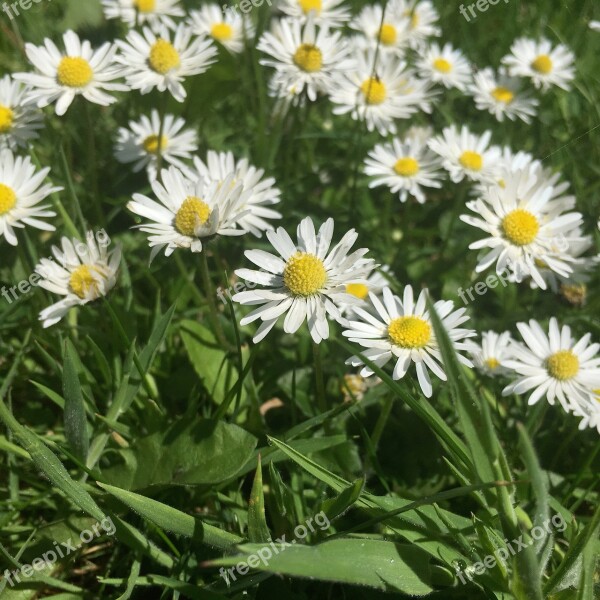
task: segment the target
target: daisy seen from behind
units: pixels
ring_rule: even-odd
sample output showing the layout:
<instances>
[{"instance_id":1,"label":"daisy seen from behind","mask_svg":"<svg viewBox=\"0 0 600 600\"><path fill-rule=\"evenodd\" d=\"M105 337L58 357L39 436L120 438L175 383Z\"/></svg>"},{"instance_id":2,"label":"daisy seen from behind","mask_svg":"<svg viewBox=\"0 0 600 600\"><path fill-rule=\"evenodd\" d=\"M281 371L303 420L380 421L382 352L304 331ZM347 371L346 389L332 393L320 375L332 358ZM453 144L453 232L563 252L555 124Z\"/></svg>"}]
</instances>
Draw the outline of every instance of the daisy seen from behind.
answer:
<instances>
[{"instance_id":1,"label":"daisy seen from behind","mask_svg":"<svg viewBox=\"0 0 600 600\"><path fill-rule=\"evenodd\" d=\"M413 362L415 365L418 383L425 396L430 398L433 390L428 370L445 382L447 378L443 368L442 358L426 304L427 290L422 290L415 304L412 287L408 284L404 289L403 298L394 295L388 287L384 288L381 299L374 294L369 295L373 310L368 311L356 306L354 310L357 320L351 320L343 335L364 348L363 355L379 367L383 367L391 360L395 361L393 372L393 379L398 380L404 377ZM458 327L469 320L464 307L454 311L453 301L437 301L434 307L456 350L460 351L469 350L469 344L465 340L475 335L474 331ZM345 363L354 366L365 365L359 356L353 356ZM473 368L471 361L458 353L457 358L463 365ZM367 366L363 366L360 374L366 378L375 372Z\"/></svg>"},{"instance_id":2,"label":"daisy seen from behind","mask_svg":"<svg viewBox=\"0 0 600 600\"><path fill-rule=\"evenodd\" d=\"M203 5L199 10L190 11L189 24L193 31L197 35L209 36L232 53L240 53L244 48L245 40L253 40L255 32L254 26L251 20L231 10L224 11L215 3Z\"/></svg>"},{"instance_id":3,"label":"daisy seen from behind","mask_svg":"<svg viewBox=\"0 0 600 600\"><path fill-rule=\"evenodd\" d=\"M115 68L117 46L107 42L94 51L88 40L82 41L76 33L70 30L63 35L64 51L59 50L52 40L45 38L43 46L36 46L30 43L25 44L25 51L28 59L36 69L36 73L16 73L13 78L24 83L30 87L26 97L27 102L34 102L40 109L56 102L55 111L60 117L65 114L77 95L82 95L87 101L107 107L117 101L115 97L106 92L129 91L127 85L113 81L121 76L121 69Z\"/></svg>"},{"instance_id":4,"label":"daisy seen from behind","mask_svg":"<svg viewBox=\"0 0 600 600\"><path fill-rule=\"evenodd\" d=\"M121 257L121 248L117 245L113 250L108 251L108 244L99 243L91 230L86 235L86 243L76 239L61 238L61 247L52 246L53 259L43 258L36 267L36 271L42 278L37 284L49 292L63 296L61 300L41 311L39 317L45 329L59 322L72 307L84 305L106 295L115 285Z\"/></svg>"},{"instance_id":5,"label":"daisy seen from behind","mask_svg":"<svg viewBox=\"0 0 600 600\"><path fill-rule=\"evenodd\" d=\"M345 0L282 0L278 5L278 9L293 19L303 23L311 16L317 25L326 26L333 28L342 26L350 19L350 12L347 8L343 6Z\"/></svg>"},{"instance_id":6,"label":"daisy seen from behind","mask_svg":"<svg viewBox=\"0 0 600 600\"><path fill-rule=\"evenodd\" d=\"M243 326L260 319L262 322L253 339L256 344L263 339L275 325L281 316L285 315L283 326L285 333L295 333L306 320L312 340L317 344L329 337L329 318L337 321L341 320L340 304L356 304L360 302L356 297L348 293L346 287L348 283L362 283L375 266L372 260L364 258L369 249L363 248L350 252L359 235L353 230L348 231L337 245L331 248L335 222L330 217L316 232L312 219L306 216L297 227L297 246L281 226L277 231L267 231L266 236L280 256L261 250L250 250L245 252L245 256L262 270L240 269L235 273L247 282L265 287L240 292L233 297L234 301L244 305L260 305L240 321Z\"/></svg>"},{"instance_id":7,"label":"daisy seen from behind","mask_svg":"<svg viewBox=\"0 0 600 600\"><path fill-rule=\"evenodd\" d=\"M161 27L176 28L176 24L173 18L182 17L186 14L180 4L180 0L102 0L103 9L106 19L119 19L124 22L131 28L137 25L147 25L155 30Z\"/></svg>"},{"instance_id":8,"label":"daisy seen from behind","mask_svg":"<svg viewBox=\"0 0 600 600\"><path fill-rule=\"evenodd\" d=\"M13 150L19 147L26 147L30 140L38 138L37 130L43 127L41 112L34 106L25 102L27 89L21 82L13 81L8 74L0 79L0 150L7 148Z\"/></svg>"}]
</instances>

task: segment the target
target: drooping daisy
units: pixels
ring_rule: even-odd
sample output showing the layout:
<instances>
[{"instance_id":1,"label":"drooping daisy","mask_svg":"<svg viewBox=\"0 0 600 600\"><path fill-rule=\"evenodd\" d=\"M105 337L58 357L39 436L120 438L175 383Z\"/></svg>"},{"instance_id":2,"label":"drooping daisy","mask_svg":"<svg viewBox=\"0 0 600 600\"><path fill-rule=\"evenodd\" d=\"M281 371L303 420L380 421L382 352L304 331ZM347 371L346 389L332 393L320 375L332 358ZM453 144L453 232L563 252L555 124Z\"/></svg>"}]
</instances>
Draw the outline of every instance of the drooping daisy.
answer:
<instances>
[{"instance_id":1,"label":"drooping daisy","mask_svg":"<svg viewBox=\"0 0 600 600\"><path fill-rule=\"evenodd\" d=\"M125 76L132 89L138 89L142 94L146 94L156 87L161 92L168 90L178 102L183 102L187 95L182 83L186 77L203 73L215 62L216 49L209 38L201 37L194 38L190 28L180 23L173 36L166 28L157 34L148 28L144 28L141 34L134 30L129 32L125 41L117 40L122 53L116 58L124 67Z\"/></svg>"},{"instance_id":2,"label":"drooping daisy","mask_svg":"<svg viewBox=\"0 0 600 600\"><path fill-rule=\"evenodd\" d=\"M64 188L42 183L50 171L48 167L37 172L29 157L16 157L9 149L5 149L0 152L0 236L4 236L10 245L16 246L18 242L14 229L29 226L46 231L54 231L55 227L39 219L57 216L55 212L48 210L49 204L39 205L43 200L51 194Z\"/></svg>"},{"instance_id":3,"label":"drooping daisy","mask_svg":"<svg viewBox=\"0 0 600 600\"><path fill-rule=\"evenodd\" d=\"M179 4L181 0L102 0L102 3L106 19L119 19L124 22L131 28L137 25L148 25L154 30L164 27L171 29L176 29L176 24L172 17L182 17L186 14L183 9Z\"/></svg>"},{"instance_id":4,"label":"drooping daisy","mask_svg":"<svg viewBox=\"0 0 600 600\"><path fill-rule=\"evenodd\" d=\"M484 374L494 377L505 375L511 371L505 367L505 362L512 357L511 344L511 335L509 331L499 334L493 331L487 331L482 333L481 338L481 344L474 342L470 342L469 354L471 355L475 367Z\"/></svg>"},{"instance_id":5,"label":"drooping daisy","mask_svg":"<svg viewBox=\"0 0 600 600\"><path fill-rule=\"evenodd\" d=\"M56 102L55 113L60 116L64 115L76 96L81 95L88 101L104 106L108 106L117 100L106 91L128 91L128 86L112 81L122 76L120 70L115 68L116 46L107 42L94 51L89 41L81 41L76 33L70 30L63 34L64 52L60 52L52 40L45 38L43 47L27 43L25 49L27 57L36 69L37 73L17 73L13 78L26 84L31 88L27 94L27 100L35 103L38 107L42 108Z\"/></svg>"},{"instance_id":6,"label":"drooping daisy","mask_svg":"<svg viewBox=\"0 0 600 600\"><path fill-rule=\"evenodd\" d=\"M254 26L251 20L231 10L224 11L215 3L203 5L200 10L190 11L190 26L196 35L210 36L232 53L240 53L244 48L244 40L253 40L255 32Z\"/></svg>"},{"instance_id":7,"label":"drooping daisy","mask_svg":"<svg viewBox=\"0 0 600 600\"><path fill-rule=\"evenodd\" d=\"M264 178L264 170L251 166L246 158L236 161L231 152L222 152L208 151L206 164L198 157L194 157L194 170L186 170L186 176L194 180L203 178L207 183L216 182L221 186L230 175L234 175L230 185L241 184L244 193L245 202L239 206L238 211L243 214L237 220L238 226L259 238L264 231L274 229L268 220L281 218L281 214L269 207L280 202L281 191L275 186L275 178Z\"/></svg>"},{"instance_id":8,"label":"drooping daisy","mask_svg":"<svg viewBox=\"0 0 600 600\"><path fill-rule=\"evenodd\" d=\"M310 14L314 20L315 24L322 26L335 27L343 26L347 22L350 17L350 13L348 9L342 6L344 0L282 0L278 5L279 10L301 23L305 23Z\"/></svg>"},{"instance_id":9,"label":"drooping daisy","mask_svg":"<svg viewBox=\"0 0 600 600\"><path fill-rule=\"evenodd\" d=\"M398 9L410 22L408 30L408 41L411 48L418 49L430 38L439 36L441 32L440 28L436 26L439 16L433 4L430 0L397 0L398 5Z\"/></svg>"},{"instance_id":10,"label":"drooping daisy","mask_svg":"<svg viewBox=\"0 0 600 600\"><path fill-rule=\"evenodd\" d=\"M41 311L39 316L44 328L54 325L73 307L84 305L106 295L114 287L121 258L121 248L117 245L110 253L106 245L98 244L92 231L86 233L86 244L76 239L71 240L65 237L61 238L61 247L52 246L53 259L43 258L34 270L42 277L38 285L50 292L61 295L63 299Z\"/></svg>"},{"instance_id":11,"label":"drooping daisy","mask_svg":"<svg viewBox=\"0 0 600 600\"><path fill-rule=\"evenodd\" d=\"M517 327L525 344L512 344L513 358L506 361L506 366L516 372L518 378L503 390L503 395L530 393L527 404L534 405L544 396L552 406L557 398L565 411L571 412L577 404L590 400L594 390L600 388L600 344L596 343L590 344L591 335L588 333L577 341L572 336L570 326L559 327L557 320L553 317L549 323L549 329L547 335L537 321L531 319L528 324L518 322Z\"/></svg>"},{"instance_id":12,"label":"drooping daisy","mask_svg":"<svg viewBox=\"0 0 600 600\"><path fill-rule=\"evenodd\" d=\"M431 101L434 97L426 82L417 79L405 63L394 56L385 57L373 51L357 52L357 64L355 68L340 74L336 79L335 85L330 95L330 99L335 105L333 109L334 114L345 114L350 113L353 119L365 120L368 131L378 130L382 135L396 132L395 119L405 119L419 111L431 112ZM377 61L374 69L376 57Z\"/></svg>"},{"instance_id":13,"label":"drooping daisy","mask_svg":"<svg viewBox=\"0 0 600 600\"><path fill-rule=\"evenodd\" d=\"M115 151L115 158L122 163L135 163L133 167L134 173L146 168L151 181L156 179L159 152L165 162L173 165L183 170L187 167L181 159L190 159L193 153L197 151L197 136L195 131L185 128L185 121L172 115L165 115L162 138L160 133L161 127L160 116L157 110L153 110L150 117L142 116L139 121L131 121L128 128L119 128Z\"/></svg>"},{"instance_id":14,"label":"drooping daisy","mask_svg":"<svg viewBox=\"0 0 600 600\"><path fill-rule=\"evenodd\" d=\"M29 141L38 137L37 131L43 127L42 120L42 115L38 109L31 105L24 103L27 90L19 81L12 81L10 76L6 75L0 79L0 150L7 148L14 150L18 147L26 147Z\"/></svg>"},{"instance_id":15,"label":"drooping daisy","mask_svg":"<svg viewBox=\"0 0 600 600\"><path fill-rule=\"evenodd\" d=\"M408 285L404 289L403 300L393 294L389 288L384 288L382 301L374 294L369 295L374 311L370 312L359 307L353 310L361 320L350 321L349 328L342 334L365 349L363 355L381 368L394 358L395 362L393 377L397 381L405 376L412 362L415 363L418 382L425 396L431 398L432 390L428 369L444 382L447 378L443 369L441 355L426 305L427 290L422 290L415 304L412 287ZM437 301L434 307L457 351L468 350L469 345L464 340L475 335L474 331L458 327L470 318L465 314L465 308L454 310L453 301ZM363 361L357 356L353 356L345 363L354 366L364 365ZM458 360L463 364L472 368L473 364L461 354L457 354ZM374 371L365 365L360 372L365 378L372 375Z\"/></svg>"},{"instance_id":16,"label":"drooping daisy","mask_svg":"<svg viewBox=\"0 0 600 600\"><path fill-rule=\"evenodd\" d=\"M471 133L467 127L463 126L460 131L453 125L444 129L441 136L436 137L429 141L429 147L443 159L443 166L450 173L451 179L455 182L460 182L465 177L473 181L494 181L494 173L498 168L500 156L500 149L494 145L490 146L491 132L487 131L481 136Z\"/></svg>"},{"instance_id":17,"label":"drooping daisy","mask_svg":"<svg viewBox=\"0 0 600 600\"><path fill-rule=\"evenodd\" d=\"M390 279L393 275L388 265L384 265L376 269L373 269L363 283L357 282L351 282L346 285L346 292L359 300L359 304L354 301L352 304L340 304L339 306L341 313L346 318L340 322L347 327L348 323L346 317L352 315L355 307L358 306L362 308L368 309L369 305L368 298L370 292L376 295L380 295L384 287L388 287Z\"/></svg>"},{"instance_id":18,"label":"drooping daisy","mask_svg":"<svg viewBox=\"0 0 600 600\"><path fill-rule=\"evenodd\" d=\"M310 101L314 101L319 93L324 94L329 92L336 74L354 68L354 61L350 56L350 49L339 32L331 32L325 27L317 28L310 16L303 27L299 21L292 21L285 19L275 22L270 32L265 32L258 41L257 49L272 57L260 59L260 64L275 68L274 86L282 90L284 96L289 93L299 96L305 91Z\"/></svg>"},{"instance_id":19,"label":"drooping daisy","mask_svg":"<svg viewBox=\"0 0 600 600\"><path fill-rule=\"evenodd\" d=\"M150 223L137 226L140 230L151 234L148 239L152 249L150 261L164 248L165 256L169 256L178 248L185 248L195 252L202 252L204 243L217 235L232 236L243 235L244 231L236 227L236 220L241 216L240 207L246 200L248 193L243 191L241 184L233 186L233 174L227 177L222 184L216 182L208 183L201 179L194 181L188 180L178 168L171 167L161 171L162 184L156 179L151 185L158 202L142 194L135 194L127 206L132 212L142 217L149 219Z\"/></svg>"},{"instance_id":20,"label":"drooping daisy","mask_svg":"<svg viewBox=\"0 0 600 600\"><path fill-rule=\"evenodd\" d=\"M491 249L481 259L476 268L477 273L483 271L495 262L498 275L509 268L518 282L527 276L532 277L540 288L546 289L546 282L540 274L536 261L542 261L546 267L566 277L573 271L569 264L573 259L555 246L557 239L582 223L581 214L573 212L563 213L564 202L550 199L554 189L550 186L539 187L535 171L525 169L515 172L505 180L504 186L490 186L482 199L467 203L467 207L478 216L462 215L461 220L486 232L488 236L469 245L470 249Z\"/></svg>"},{"instance_id":21,"label":"drooping daisy","mask_svg":"<svg viewBox=\"0 0 600 600\"><path fill-rule=\"evenodd\" d=\"M245 252L245 256L262 270L238 269L235 274L246 281L266 287L240 292L233 297L234 301L246 305L261 305L241 320L241 326L259 319L263 321L254 337L255 344L264 338L285 312L284 332L295 333L306 320L312 340L317 344L329 337L328 317L340 321L341 313L337 305L344 303L356 303L360 301L346 291L346 284L353 282L361 283L374 266L372 260L363 258L368 251L365 247L348 254L359 235L351 229L334 248L330 250L334 227L333 219L328 219L316 234L313 222L308 216L297 227L298 243L297 247L283 228L265 233L280 257L261 250L250 250Z\"/></svg>"},{"instance_id":22,"label":"drooping daisy","mask_svg":"<svg viewBox=\"0 0 600 600\"><path fill-rule=\"evenodd\" d=\"M429 149L425 141L416 137L408 137L404 140L396 139L389 143L378 144L369 153L368 157L365 161L365 173L374 178L369 185L370 189L384 184L389 187L392 193L399 193L400 201L405 203L410 193L421 205L427 199L421 187L436 188L441 188L441 161L438 156Z\"/></svg>"},{"instance_id":23,"label":"drooping daisy","mask_svg":"<svg viewBox=\"0 0 600 600\"><path fill-rule=\"evenodd\" d=\"M428 47L421 50L416 66L420 76L434 83L438 83L443 85L447 88L456 88L465 92L471 81L471 68L469 63L460 50L454 49L450 43L446 43L442 48L437 43L433 43Z\"/></svg>"},{"instance_id":24,"label":"drooping daisy","mask_svg":"<svg viewBox=\"0 0 600 600\"><path fill-rule=\"evenodd\" d=\"M553 84L567 91L570 89L570 82L575 78L574 64L575 56L567 47L561 44L553 47L550 41L543 39L538 42L525 38L516 39L510 49L511 53L502 59L502 63L507 66L511 76L527 77L531 80L536 88L547 91Z\"/></svg>"},{"instance_id":25,"label":"drooping daisy","mask_svg":"<svg viewBox=\"0 0 600 600\"><path fill-rule=\"evenodd\" d=\"M475 75L470 90L475 100L476 106L479 110L486 110L495 116L497 120L502 122L506 117L512 120L520 119L527 123L531 123L531 117L535 116L539 101L521 90L522 86L520 79L508 76L504 69L500 69L497 76L491 68L485 68Z\"/></svg>"}]
</instances>

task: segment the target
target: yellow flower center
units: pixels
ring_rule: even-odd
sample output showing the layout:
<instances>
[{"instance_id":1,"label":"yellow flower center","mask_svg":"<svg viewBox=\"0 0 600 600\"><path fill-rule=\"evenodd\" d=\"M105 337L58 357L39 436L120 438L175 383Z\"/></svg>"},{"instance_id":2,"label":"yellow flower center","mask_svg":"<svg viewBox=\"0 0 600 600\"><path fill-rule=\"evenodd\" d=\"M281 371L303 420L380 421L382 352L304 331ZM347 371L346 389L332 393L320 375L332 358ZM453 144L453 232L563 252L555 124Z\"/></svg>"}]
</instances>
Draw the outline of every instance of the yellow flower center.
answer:
<instances>
[{"instance_id":1,"label":"yellow flower center","mask_svg":"<svg viewBox=\"0 0 600 600\"><path fill-rule=\"evenodd\" d=\"M369 293L369 289L367 285L359 283L351 283L346 285L346 292L362 300L366 299Z\"/></svg>"},{"instance_id":2,"label":"yellow flower center","mask_svg":"<svg viewBox=\"0 0 600 600\"><path fill-rule=\"evenodd\" d=\"M86 265L82 265L73 271L70 277L69 284L71 291L77 295L81 299L85 299L88 295L89 291L93 290L95 296L98 296L98 283L92 274L92 270L98 272L97 268Z\"/></svg>"},{"instance_id":3,"label":"yellow flower center","mask_svg":"<svg viewBox=\"0 0 600 600\"><path fill-rule=\"evenodd\" d=\"M293 62L303 71L311 73L320 71L322 66L322 53L314 44L302 44L297 49L293 57Z\"/></svg>"},{"instance_id":4,"label":"yellow flower center","mask_svg":"<svg viewBox=\"0 0 600 600\"><path fill-rule=\"evenodd\" d=\"M325 284L327 280L327 273L324 265L321 259L311 253L298 252L289 258L283 273L283 281L288 290L297 296L307 297L316 294Z\"/></svg>"},{"instance_id":5,"label":"yellow flower center","mask_svg":"<svg viewBox=\"0 0 600 600\"><path fill-rule=\"evenodd\" d=\"M513 244L519 246L524 246L533 242L538 234L540 226L538 219L533 214L526 210L522 209L515 209L509 213L503 218L501 226L505 237Z\"/></svg>"},{"instance_id":6,"label":"yellow flower center","mask_svg":"<svg viewBox=\"0 0 600 600\"><path fill-rule=\"evenodd\" d=\"M433 63L434 68L438 71L442 73L449 73L452 69L452 64L444 58L438 57L440 58L435 59Z\"/></svg>"},{"instance_id":7,"label":"yellow flower center","mask_svg":"<svg viewBox=\"0 0 600 600\"><path fill-rule=\"evenodd\" d=\"M379 34L379 39L382 44L387 45L393 45L396 41L397 37L397 33L396 28L392 25L388 23L384 23L381 27Z\"/></svg>"},{"instance_id":8,"label":"yellow flower center","mask_svg":"<svg viewBox=\"0 0 600 600\"><path fill-rule=\"evenodd\" d=\"M94 73L89 63L84 59L80 57L70 57L68 56L61 59L57 71L57 76L58 82L62 85L75 88L80 88L85 86L92 80Z\"/></svg>"},{"instance_id":9,"label":"yellow flower center","mask_svg":"<svg viewBox=\"0 0 600 600\"><path fill-rule=\"evenodd\" d=\"M553 65L551 58L547 55L540 55L531 63L531 67L536 71L542 74L547 74L552 71Z\"/></svg>"},{"instance_id":10,"label":"yellow flower center","mask_svg":"<svg viewBox=\"0 0 600 600\"><path fill-rule=\"evenodd\" d=\"M204 225L209 219L211 212L210 207L201 199L191 195L184 200L175 217L175 228L183 235L191 237L195 235L195 231L198 225Z\"/></svg>"},{"instance_id":11,"label":"yellow flower center","mask_svg":"<svg viewBox=\"0 0 600 600\"><path fill-rule=\"evenodd\" d=\"M579 370L579 361L576 355L570 350L561 350L550 356L546 361L546 367L550 376L560 381L565 381L571 379L576 376Z\"/></svg>"},{"instance_id":12,"label":"yellow flower center","mask_svg":"<svg viewBox=\"0 0 600 600\"><path fill-rule=\"evenodd\" d=\"M514 98L514 93L507 88L503 87L496 87L491 93L494 99L505 104L508 104L512 102Z\"/></svg>"},{"instance_id":13,"label":"yellow flower center","mask_svg":"<svg viewBox=\"0 0 600 600\"><path fill-rule=\"evenodd\" d=\"M168 41L163 39L158 39L150 49L149 63L152 69L160 74L164 75L173 69L180 67L180 58L179 54L172 44Z\"/></svg>"},{"instance_id":14,"label":"yellow flower center","mask_svg":"<svg viewBox=\"0 0 600 600\"><path fill-rule=\"evenodd\" d=\"M424 319L414 316L403 316L392 320L388 327L388 335L391 341L397 346L407 349L423 348L431 340L431 327Z\"/></svg>"},{"instance_id":15,"label":"yellow flower center","mask_svg":"<svg viewBox=\"0 0 600 600\"><path fill-rule=\"evenodd\" d=\"M471 151L466 151L462 153L459 159L460 164L466 169L474 171L480 171L483 166L483 157L479 153Z\"/></svg>"},{"instance_id":16,"label":"yellow flower center","mask_svg":"<svg viewBox=\"0 0 600 600\"><path fill-rule=\"evenodd\" d=\"M12 127L14 119L14 112L8 107L0 105L0 134L6 133L10 131Z\"/></svg>"},{"instance_id":17,"label":"yellow flower center","mask_svg":"<svg viewBox=\"0 0 600 600\"><path fill-rule=\"evenodd\" d=\"M495 358L490 358L485 361L485 365L491 370L495 370L500 366L500 362Z\"/></svg>"},{"instance_id":18,"label":"yellow flower center","mask_svg":"<svg viewBox=\"0 0 600 600\"><path fill-rule=\"evenodd\" d=\"M399 175L405 177L411 177L417 174L420 169L418 161L411 157L405 157L397 160L394 166L394 171Z\"/></svg>"},{"instance_id":19,"label":"yellow flower center","mask_svg":"<svg viewBox=\"0 0 600 600\"><path fill-rule=\"evenodd\" d=\"M600 402L600 389L596 389L592 391L595 396L596 401Z\"/></svg>"},{"instance_id":20,"label":"yellow flower center","mask_svg":"<svg viewBox=\"0 0 600 600\"><path fill-rule=\"evenodd\" d=\"M211 28L211 36L215 39L222 42L230 40L233 36L233 28L227 23L222 22L214 24Z\"/></svg>"},{"instance_id":21,"label":"yellow flower center","mask_svg":"<svg viewBox=\"0 0 600 600\"><path fill-rule=\"evenodd\" d=\"M162 136L159 141L159 135L149 135L143 142L143 146L145 151L149 154L158 154L159 150L161 151L165 150L168 144L167 136Z\"/></svg>"},{"instance_id":22,"label":"yellow flower center","mask_svg":"<svg viewBox=\"0 0 600 600\"><path fill-rule=\"evenodd\" d=\"M154 12L156 7L156 0L133 0L134 7L140 12L147 13Z\"/></svg>"},{"instance_id":23,"label":"yellow flower center","mask_svg":"<svg viewBox=\"0 0 600 600\"><path fill-rule=\"evenodd\" d=\"M321 12L322 8L322 0L298 0L300 6L304 13L307 14L311 11L316 11L317 15Z\"/></svg>"},{"instance_id":24,"label":"yellow flower center","mask_svg":"<svg viewBox=\"0 0 600 600\"><path fill-rule=\"evenodd\" d=\"M13 189L5 185L0 183L0 215L3 215L9 212L16 204L17 198L15 193Z\"/></svg>"},{"instance_id":25,"label":"yellow flower center","mask_svg":"<svg viewBox=\"0 0 600 600\"><path fill-rule=\"evenodd\" d=\"M386 98L386 85L377 78L369 78L363 82L360 89L364 96L367 104L376 105L383 103Z\"/></svg>"}]
</instances>

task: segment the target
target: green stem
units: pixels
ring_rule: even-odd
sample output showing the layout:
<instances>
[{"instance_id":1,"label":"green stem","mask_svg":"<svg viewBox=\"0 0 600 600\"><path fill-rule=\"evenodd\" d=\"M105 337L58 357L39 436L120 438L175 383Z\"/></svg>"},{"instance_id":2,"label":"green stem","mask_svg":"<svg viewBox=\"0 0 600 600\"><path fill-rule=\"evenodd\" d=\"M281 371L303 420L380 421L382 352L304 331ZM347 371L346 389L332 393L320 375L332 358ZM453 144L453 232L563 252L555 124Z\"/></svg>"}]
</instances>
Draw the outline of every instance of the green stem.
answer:
<instances>
[{"instance_id":1,"label":"green stem","mask_svg":"<svg viewBox=\"0 0 600 600\"><path fill-rule=\"evenodd\" d=\"M160 182L161 180L161 172L163 161L162 146L163 146L162 142L164 133L166 110L167 111L169 97L167 92L163 92L162 99L160 109L160 125L158 134L157 147L157 177Z\"/></svg>"},{"instance_id":2,"label":"green stem","mask_svg":"<svg viewBox=\"0 0 600 600\"><path fill-rule=\"evenodd\" d=\"M323 413L327 411L327 406L325 394L325 390L320 345L313 341L313 350L315 374L316 380L317 396L317 400L320 413Z\"/></svg>"},{"instance_id":3,"label":"green stem","mask_svg":"<svg viewBox=\"0 0 600 600\"><path fill-rule=\"evenodd\" d=\"M215 291L210 276L206 251L206 248L201 252L200 269L204 290L204 294L208 304L210 316L218 342L219 342L224 349L230 350L231 348L222 328L215 300Z\"/></svg>"},{"instance_id":4,"label":"green stem","mask_svg":"<svg viewBox=\"0 0 600 600\"><path fill-rule=\"evenodd\" d=\"M380 441L383 431L387 422L392 409L394 400L393 396L389 395L385 400L385 401L377 421L375 427L371 436L371 440L372 444L374 450L376 450Z\"/></svg>"}]
</instances>

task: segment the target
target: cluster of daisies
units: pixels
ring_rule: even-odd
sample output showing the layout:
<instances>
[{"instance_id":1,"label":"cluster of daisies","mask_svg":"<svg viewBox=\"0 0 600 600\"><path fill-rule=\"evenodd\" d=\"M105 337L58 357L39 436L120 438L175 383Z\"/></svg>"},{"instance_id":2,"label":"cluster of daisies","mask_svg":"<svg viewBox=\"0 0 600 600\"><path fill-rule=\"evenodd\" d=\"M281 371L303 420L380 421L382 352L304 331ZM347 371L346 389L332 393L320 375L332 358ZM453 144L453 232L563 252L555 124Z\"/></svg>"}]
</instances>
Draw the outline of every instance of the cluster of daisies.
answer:
<instances>
[{"instance_id":1,"label":"cluster of daisies","mask_svg":"<svg viewBox=\"0 0 600 600\"><path fill-rule=\"evenodd\" d=\"M53 104L57 116L64 116L76 98L106 107L118 101L120 93L157 93L181 103L186 99L186 80L206 72L217 60L220 47L234 55L254 46L261 54L260 64L270 72L268 89L282 116L310 102L327 101L334 115L348 115L387 139L370 150L363 166L371 187L386 186L403 201L426 202L428 189L440 189L445 179L470 182L473 196L461 220L486 234L469 247L481 252L476 272L494 267L515 282L528 281L531 286L580 297L598 257L586 255L592 246L567 184L532 155L491 144L491 132L480 134L450 126L437 134L429 128L409 127L400 138L401 122L419 112L430 113L446 93L461 93L500 121L506 118L531 123L539 103L537 95L555 86L567 91L574 76L574 56L564 45L518 38L498 68L475 69L459 49L432 41L441 35L438 14L430 0L391 0L384 5L365 6L356 16L339 0L280 0L277 17L257 40L252 18L235 7L224 10L214 3L186 13L178 0L102 0L106 19L119 19L128 29L122 38L95 48L72 31L65 32L60 48L48 38L41 47L26 43L25 52L34 70L0 79L0 233L11 246L18 243L17 231L28 226L51 232L54 214L46 200L63 189L46 182L50 169L36 169L30 158L17 156L43 129L42 109ZM473 341L476 331L464 327L469 318L465 310L444 299L429 305L427 291L404 286L402 298L391 291L392 270L369 257L367 248L354 248L359 235L351 229L334 244L334 221L330 218L317 228L309 216L299 223L295 239L274 223L283 216L274 209L282 197L273 177L229 152L208 151L204 160L197 156L198 136L181 117L154 110L118 129L115 138L114 159L148 175L152 195L135 194L126 207L142 221L136 227L148 234L151 261L161 251L168 257L178 248L198 253L219 236L265 236L275 251L247 250L244 256L258 268L235 271L248 287L234 296L234 302L253 308L240 320L243 326L259 321L253 342L258 343L280 322L285 333L295 334L305 323L315 345L328 338L332 321L343 326L343 334L361 350L346 362L368 377L391 362L393 379L402 379L413 367L419 387L427 398L433 395L432 377L447 379L429 311L432 305L452 341L460 363L496 375L515 377L503 393L530 393L530 405L543 397L582 417L582 427L600 427L600 344L591 344L589 334L577 342L551 318L548 335L535 321L517 325L525 344L516 343L508 334L484 333L480 346ZM88 231L85 243L65 237L36 268L41 287L63 298L39 314L45 328L59 322L70 309L105 296L116 284L121 255L119 246L109 250Z\"/></svg>"}]
</instances>

